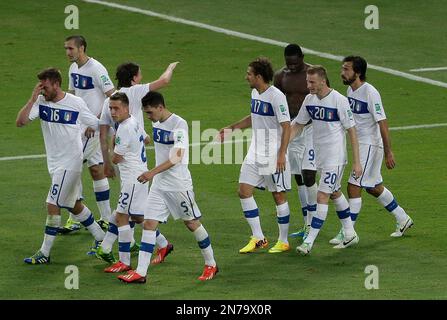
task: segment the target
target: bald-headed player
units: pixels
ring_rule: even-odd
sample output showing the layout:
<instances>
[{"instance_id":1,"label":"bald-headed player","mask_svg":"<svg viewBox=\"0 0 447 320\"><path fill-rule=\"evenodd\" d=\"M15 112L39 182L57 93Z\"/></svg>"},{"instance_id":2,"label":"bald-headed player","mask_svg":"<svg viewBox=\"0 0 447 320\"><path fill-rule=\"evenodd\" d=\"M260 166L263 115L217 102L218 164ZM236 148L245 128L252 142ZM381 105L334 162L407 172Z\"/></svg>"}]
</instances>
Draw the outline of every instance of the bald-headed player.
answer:
<instances>
[{"instance_id":1,"label":"bald-headed player","mask_svg":"<svg viewBox=\"0 0 447 320\"><path fill-rule=\"evenodd\" d=\"M312 126L310 122L305 127L302 133L289 142L288 154L291 170L291 174L294 175L298 186L298 193L301 204L304 221L303 228L289 235L292 237L305 237L309 229L312 217L316 210L317 190L317 186L315 180L316 175L315 158L312 135ZM306 72L310 65L304 62L304 56L300 47L296 44L289 44L284 50L285 66L276 72L274 76L274 86L281 90L286 96L289 108L290 116L292 120L296 117L306 96L309 92L306 81Z\"/></svg>"}]
</instances>

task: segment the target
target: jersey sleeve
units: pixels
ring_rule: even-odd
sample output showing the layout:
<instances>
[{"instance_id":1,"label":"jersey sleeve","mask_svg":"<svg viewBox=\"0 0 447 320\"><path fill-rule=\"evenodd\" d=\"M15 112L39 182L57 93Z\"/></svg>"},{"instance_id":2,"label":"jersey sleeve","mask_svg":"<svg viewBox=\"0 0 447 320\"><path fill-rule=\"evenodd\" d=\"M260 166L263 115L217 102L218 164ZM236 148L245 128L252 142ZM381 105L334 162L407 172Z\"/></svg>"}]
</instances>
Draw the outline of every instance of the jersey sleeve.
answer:
<instances>
[{"instance_id":1,"label":"jersey sleeve","mask_svg":"<svg viewBox=\"0 0 447 320\"><path fill-rule=\"evenodd\" d=\"M188 127L186 123L182 121L179 124L173 131L174 146L172 147L179 149L187 149L189 146Z\"/></svg>"},{"instance_id":2,"label":"jersey sleeve","mask_svg":"<svg viewBox=\"0 0 447 320\"><path fill-rule=\"evenodd\" d=\"M345 97L340 95L337 102L337 110L340 121L342 125L345 129L348 129L355 126L355 122L353 114L350 108L349 100Z\"/></svg>"},{"instance_id":3,"label":"jersey sleeve","mask_svg":"<svg viewBox=\"0 0 447 320\"><path fill-rule=\"evenodd\" d=\"M290 118L288 106L286 98L284 94L280 94L282 95L277 95L273 101L273 106L276 116L277 119L279 123L290 121Z\"/></svg>"},{"instance_id":4,"label":"jersey sleeve","mask_svg":"<svg viewBox=\"0 0 447 320\"><path fill-rule=\"evenodd\" d=\"M101 65L98 68L97 76L99 85L103 93L105 93L113 89L114 89L114 87L113 83L110 78L106 69Z\"/></svg>"},{"instance_id":5,"label":"jersey sleeve","mask_svg":"<svg viewBox=\"0 0 447 320\"><path fill-rule=\"evenodd\" d=\"M301 106L298 114L292 122L292 124L296 123L306 125L311 119L309 112L308 112L306 107L307 97L306 97L303 102Z\"/></svg>"},{"instance_id":6,"label":"jersey sleeve","mask_svg":"<svg viewBox=\"0 0 447 320\"><path fill-rule=\"evenodd\" d=\"M109 106L109 98L108 98L104 101L101 113L101 116L99 121L99 125L105 125L112 126L113 122L111 116Z\"/></svg>"},{"instance_id":7,"label":"jersey sleeve","mask_svg":"<svg viewBox=\"0 0 447 320\"><path fill-rule=\"evenodd\" d=\"M371 114L376 122L383 120L387 119L386 118L385 112L383 106L379 92L375 90L371 91L369 91L368 96L368 109Z\"/></svg>"},{"instance_id":8,"label":"jersey sleeve","mask_svg":"<svg viewBox=\"0 0 447 320\"><path fill-rule=\"evenodd\" d=\"M129 89L136 100L141 103L141 99L150 91L150 84L148 83L146 84L138 84L133 86Z\"/></svg>"},{"instance_id":9,"label":"jersey sleeve","mask_svg":"<svg viewBox=\"0 0 447 320\"><path fill-rule=\"evenodd\" d=\"M80 114L79 116L79 120L81 124L96 130L98 130L99 126L99 120L88 108L85 102L80 98L78 100L78 106Z\"/></svg>"},{"instance_id":10,"label":"jersey sleeve","mask_svg":"<svg viewBox=\"0 0 447 320\"><path fill-rule=\"evenodd\" d=\"M73 79L71 75L72 71L72 67L70 66L68 74L68 90L70 91L74 91L75 89L73 82Z\"/></svg>"},{"instance_id":11,"label":"jersey sleeve","mask_svg":"<svg viewBox=\"0 0 447 320\"><path fill-rule=\"evenodd\" d=\"M39 117L39 104L42 97L40 94L34 103L31 109L30 113L28 117L30 121L31 121Z\"/></svg>"},{"instance_id":12,"label":"jersey sleeve","mask_svg":"<svg viewBox=\"0 0 447 320\"><path fill-rule=\"evenodd\" d=\"M129 151L129 135L126 130L122 128L124 127L119 127L116 133L115 138L115 142L114 153L123 156Z\"/></svg>"}]
</instances>

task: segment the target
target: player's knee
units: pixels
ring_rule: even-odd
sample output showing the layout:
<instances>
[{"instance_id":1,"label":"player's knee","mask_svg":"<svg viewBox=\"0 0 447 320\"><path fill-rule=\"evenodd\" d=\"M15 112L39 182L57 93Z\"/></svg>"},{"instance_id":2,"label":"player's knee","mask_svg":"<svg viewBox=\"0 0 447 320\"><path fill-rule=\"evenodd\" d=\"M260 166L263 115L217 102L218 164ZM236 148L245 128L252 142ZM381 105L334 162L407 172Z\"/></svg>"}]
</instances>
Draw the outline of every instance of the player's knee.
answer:
<instances>
[{"instance_id":1,"label":"player's knee","mask_svg":"<svg viewBox=\"0 0 447 320\"><path fill-rule=\"evenodd\" d=\"M104 173L103 166L102 164L100 165L94 165L90 167L89 168L90 173L93 179L96 180L100 180L105 178Z\"/></svg>"},{"instance_id":2,"label":"player's knee","mask_svg":"<svg viewBox=\"0 0 447 320\"><path fill-rule=\"evenodd\" d=\"M273 192L272 194L276 205L280 205L285 203L287 200L285 192Z\"/></svg>"},{"instance_id":3,"label":"player's knee","mask_svg":"<svg viewBox=\"0 0 447 320\"><path fill-rule=\"evenodd\" d=\"M303 171L303 176L304 184L307 186L305 187L310 187L314 185L316 181L316 171Z\"/></svg>"},{"instance_id":4,"label":"player's knee","mask_svg":"<svg viewBox=\"0 0 447 320\"><path fill-rule=\"evenodd\" d=\"M304 185L303 179L302 175L296 174L294 175L295 179L295 180L297 184L297 185L302 186L300 185Z\"/></svg>"},{"instance_id":5,"label":"player's knee","mask_svg":"<svg viewBox=\"0 0 447 320\"><path fill-rule=\"evenodd\" d=\"M198 219L196 220L185 220L184 223L187 228L192 232L193 232L198 228L199 228L201 224L199 220Z\"/></svg>"},{"instance_id":6,"label":"player's knee","mask_svg":"<svg viewBox=\"0 0 447 320\"><path fill-rule=\"evenodd\" d=\"M379 197L382 193L384 188L383 189L383 185L379 184L381 185L378 185L373 188L366 188L366 190L367 192L375 197Z\"/></svg>"},{"instance_id":7,"label":"player's knee","mask_svg":"<svg viewBox=\"0 0 447 320\"><path fill-rule=\"evenodd\" d=\"M158 222L157 221L148 219L149 220L144 220L143 224L143 228L146 230L150 230L154 231L156 230L158 226Z\"/></svg>"},{"instance_id":8,"label":"player's knee","mask_svg":"<svg viewBox=\"0 0 447 320\"><path fill-rule=\"evenodd\" d=\"M238 195L240 199L246 199L251 197L252 195L252 193L250 191L246 190L245 189L240 187L238 190Z\"/></svg>"},{"instance_id":9,"label":"player's knee","mask_svg":"<svg viewBox=\"0 0 447 320\"><path fill-rule=\"evenodd\" d=\"M142 223L144 220L143 216L131 216L131 221L132 221L138 224Z\"/></svg>"}]
</instances>

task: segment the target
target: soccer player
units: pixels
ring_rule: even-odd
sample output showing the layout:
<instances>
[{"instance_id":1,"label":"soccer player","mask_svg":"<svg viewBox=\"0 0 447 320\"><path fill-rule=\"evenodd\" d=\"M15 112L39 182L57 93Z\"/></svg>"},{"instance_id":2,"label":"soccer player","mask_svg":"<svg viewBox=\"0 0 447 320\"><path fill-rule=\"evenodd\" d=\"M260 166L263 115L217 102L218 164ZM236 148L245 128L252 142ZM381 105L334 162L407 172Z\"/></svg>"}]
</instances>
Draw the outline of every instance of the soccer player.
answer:
<instances>
[{"instance_id":1,"label":"soccer player","mask_svg":"<svg viewBox=\"0 0 447 320\"><path fill-rule=\"evenodd\" d=\"M396 218L396 229L390 237L401 237L413 225L413 221L407 214L403 208L399 206L394 196L383 184L381 173L381 167L384 154L386 167L392 170L395 166L395 160L393 155L386 117L380 95L376 88L366 81L367 63L364 58L357 56L347 56L343 61L341 76L344 84L349 86L347 90L347 96L355 119L359 143L360 160L363 172L359 179L349 178L347 190L349 198L350 214L354 225L361 208L362 202L361 194L362 188L377 199L380 204ZM339 244L343 236L343 230L340 230L339 234L329 241L333 244Z\"/></svg>"},{"instance_id":2,"label":"soccer player","mask_svg":"<svg viewBox=\"0 0 447 320\"><path fill-rule=\"evenodd\" d=\"M130 113L138 123L143 132L143 138L144 144L148 144L150 139L144 129L144 123L141 100L150 90L157 90L168 85L172 77L173 72L178 62L171 63L160 77L156 80L152 82L144 84L140 84L142 77L142 73L140 67L136 63L128 62L118 66L116 72L116 78L118 82L118 92L125 93L129 101L128 108ZM112 178L116 175L109 155L108 134L110 128L114 129L118 127L119 123L112 118L109 106L109 97L104 102L100 120L100 138L101 146L104 162L104 170L107 177ZM115 218L116 213L113 213L109 222L109 227L105 237L96 255L100 258L107 262L116 262L112 252L112 247L118 236L118 231ZM167 241L165 237L157 230L157 247L156 258L151 262L156 264L163 262L165 258L173 249L173 245ZM132 230L131 251L140 250L134 239L133 233L135 222L140 223L143 221L143 216L139 217L134 217L130 224Z\"/></svg>"},{"instance_id":3,"label":"soccer player","mask_svg":"<svg viewBox=\"0 0 447 320\"><path fill-rule=\"evenodd\" d=\"M68 58L71 63L69 70L69 92L81 97L85 102L93 114L99 118L105 98L110 95L115 91L114 86L104 66L98 61L86 55L87 43L83 36L76 35L70 36L65 39L64 47ZM99 132L95 132L87 128L82 136L83 140L84 159L87 163L93 182L93 187L95 194L97 205L101 216L98 222L105 231L111 214L110 203L110 190L108 181L104 174L102 154L100 149ZM69 218L61 232L67 233L81 229L79 225ZM94 250L88 253L94 255Z\"/></svg>"},{"instance_id":4,"label":"soccer player","mask_svg":"<svg viewBox=\"0 0 447 320\"><path fill-rule=\"evenodd\" d=\"M83 157L81 135L81 124L96 130L98 129L98 119L91 113L82 99L69 93L65 93L61 88L62 78L58 69L48 68L38 74L39 81L33 90L31 98L19 112L16 121L18 127L24 126L36 118L40 118L47 156L47 164L52 183L46 200L48 213L46 223L44 238L41 248L33 256L23 259L26 264L44 264L50 262L50 252L61 222L60 209L67 208L75 220L80 223L90 231L97 243L103 240L104 232L94 219L90 210L80 201L82 161Z\"/></svg>"},{"instance_id":5,"label":"soccer player","mask_svg":"<svg viewBox=\"0 0 447 320\"><path fill-rule=\"evenodd\" d=\"M130 270L130 258L131 244L133 236L129 222L129 216L136 217L136 222L141 222L144 215L144 210L146 203L148 191L148 186L137 182L138 176L147 170L143 127L142 127L137 119L129 113L129 101L127 95L122 92L116 92L109 99L109 105L111 116L114 122L118 124L115 136L115 144L112 162L118 165L120 172L120 194L117 207L114 216L114 221L118 232L119 248L119 260L104 270L106 272L121 272ZM100 246L95 254L109 262L114 262L113 256L110 251L107 255Z\"/></svg>"},{"instance_id":6,"label":"soccer player","mask_svg":"<svg viewBox=\"0 0 447 320\"><path fill-rule=\"evenodd\" d=\"M243 129L251 126L253 130L251 144L240 170L239 183L239 197L245 217L251 229L252 235L247 245L238 251L243 254L253 252L260 248L267 248L268 242L263 233L260 221L259 210L253 195L255 187L266 188L272 193L276 206L277 219L279 230L279 236L275 245L268 250L269 253L281 253L289 250L288 235L290 212L286 192L291 189L291 180L289 163L287 157L287 150L290 134L290 118L286 96L278 89L270 84L273 77L273 68L271 62L266 58L260 57L250 63L245 76L251 89L251 114L230 126L220 130L220 140L224 140L226 134L236 129Z\"/></svg>"},{"instance_id":7,"label":"soccer player","mask_svg":"<svg viewBox=\"0 0 447 320\"><path fill-rule=\"evenodd\" d=\"M144 183L153 180L150 190L144 217L143 230L137 270L130 270L127 274L117 277L122 281L129 283L145 283L149 264L156 240L156 232L159 222L166 222L170 214L175 219L182 219L187 228L194 234L200 248L205 261L205 265L202 275L197 279L204 281L212 279L219 271L215 260L209 236L206 230L200 221L201 213L195 201L192 180L188 165L189 160L188 131L188 126L185 120L167 109L163 96L155 91L150 91L142 100L143 109L153 124L153 138L155 145L156 166L138 177L139 182Z\"/></svg>"},{"instance_id":8,"label":"soccer player","mask_svg":"<svg viewBox=\"0 0 447 320\"><path fill-rule=\"evenodd\" d=\"M328 86L327 71L321 66L308 67L306 80L310 93L305 99L298 115L292 123L291 138L300 133L308 122L312 118L313 133L313 140L315 149L317 170L321 171L317 197L317 210L312 219L309 233L301 245L297 247L297 251L305 255L309 254L316 238L327 216L329 199L333 200L339 218L343 226L344 238L335 248L345 248L358 243L359 239L354 229L351 219L348 201L340 190L340 185L347 159L345 135L345 130L348 132L352 147L353 157L353 174L356 179L361 176L362 171L359 158L358 142L355 127L355 122L347 98Z\"/></svg>"},{"instance_id":9,"label":"soccer player","mask_svg":"<svg viewBox=\"0 0 447 320\"><path fill-rule=\"evenodd\" d=\"M311 223L312 216L316 210L317 189L316 180L315 154L313 146L312 135L312 124L308 123L301 134L289 142L288 151L288 156L292 175L294 175L298 188L298 193L301 205L301 209L304 220L303 228L289 235L292 237L306 237ZM306 72L310 65L304 62L304 56L300 47L296 44L290 44L285 47L284 52L285 66L276 72L274 76L274 86L281 90L286 96L291 120L293 120L297 115L305 97L309 92L306 81Z\"/></svg>"}]
</instances>

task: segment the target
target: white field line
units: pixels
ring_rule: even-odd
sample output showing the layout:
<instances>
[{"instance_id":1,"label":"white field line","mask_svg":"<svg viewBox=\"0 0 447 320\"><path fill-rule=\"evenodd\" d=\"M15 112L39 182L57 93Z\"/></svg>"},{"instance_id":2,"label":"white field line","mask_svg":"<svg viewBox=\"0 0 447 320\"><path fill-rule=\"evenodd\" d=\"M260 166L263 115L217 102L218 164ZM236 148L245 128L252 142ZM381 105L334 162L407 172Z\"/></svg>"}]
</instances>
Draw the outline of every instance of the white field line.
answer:
<instances>
[{"instance_id":1,"label":"white field line","mask_svg":"<svg viewBox=\"0 0 447 320\"><path fill-rule=\"evenodd\" d=\"M415 125L409 126L395 127L391 127L389 130L395 131L402 130L423 129L428 128L443 127L447 126L447 123L439 123L437 124ZM37 155L28 155L20 156L0 157L0 161L20 160L45 158L47 154L41 154ZM222 144L240 143L246 141L248 142L252 139L243 139L235 140L231 139L224 142ZM210 144L214 145L215 144L221 144L218 142L203 142L199 143L193 143L190 145L191 147L202 146ZM145 148L152 151L155 146L149 146Z\"/></svg>"},{"instance_id":2,"label":"white field line","mask_svg":"<svg viewBox=\"0 0 447 320\"><path fill-rule=\"evenodd\" d=\"M418 72L433 71L438 71L447 70L447 67L434 67L430 68L426 68L412 69L408 71L414 72Z\"/></svg>"},{"instance_id":3,"label":"white field line","mask_svg":"<svg viewBox=\"0 0 447 320\"><path fill-rule=\"evenodd\" d=\"M176 17L158 13L156 12L110 2L94 0L83 0L84 2L102 5L127 11L138 13L149 16L155 17L173 22L192 26L240 38L259 42L278 46L285 47L288 43L271 39L261 37L245 33L235 31L210 25ZM368 64L368 68L412 80L446 88L447 88L447 83L426 78L414 75L400 71L384 67ZM337 61L342 61L344 57L317 51L302 47L304 53Z\"/></svg>"}]
</instances>

